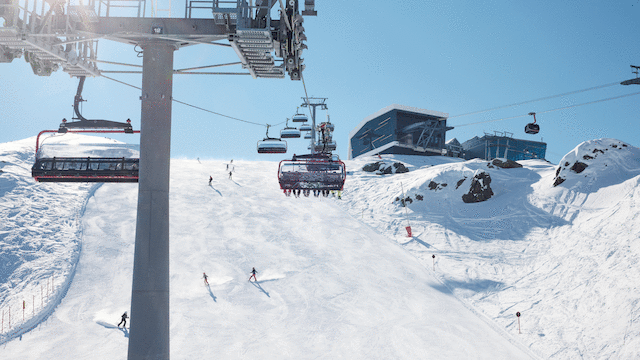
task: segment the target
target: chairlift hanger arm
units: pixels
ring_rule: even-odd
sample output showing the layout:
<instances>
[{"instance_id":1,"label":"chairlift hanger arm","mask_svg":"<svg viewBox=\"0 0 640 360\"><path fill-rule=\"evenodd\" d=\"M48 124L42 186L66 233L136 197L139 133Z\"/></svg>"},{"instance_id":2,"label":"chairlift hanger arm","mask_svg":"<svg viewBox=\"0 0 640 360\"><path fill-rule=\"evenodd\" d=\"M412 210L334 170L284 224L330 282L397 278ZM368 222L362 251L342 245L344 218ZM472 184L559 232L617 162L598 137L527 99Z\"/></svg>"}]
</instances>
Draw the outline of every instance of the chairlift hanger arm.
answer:
<instances>
[{"instance_id":1,"label":"chairlift hanger arm","mask_svg":"<svg viewBox=\"0 0 640 360\"><path fill-rule=\"evenodd\" d=\"M82 95L83 88L86 77L82 75L79 79L79 84L74 100L74 110L77 121L68 123L64 119L58 132L65 132L69 129L123 129L125 133L134 133L129 119L127 122L120 122L105 120L91 120L84 118L80 112L80 103L83 102Z\"/></svg>"}]
</instances>

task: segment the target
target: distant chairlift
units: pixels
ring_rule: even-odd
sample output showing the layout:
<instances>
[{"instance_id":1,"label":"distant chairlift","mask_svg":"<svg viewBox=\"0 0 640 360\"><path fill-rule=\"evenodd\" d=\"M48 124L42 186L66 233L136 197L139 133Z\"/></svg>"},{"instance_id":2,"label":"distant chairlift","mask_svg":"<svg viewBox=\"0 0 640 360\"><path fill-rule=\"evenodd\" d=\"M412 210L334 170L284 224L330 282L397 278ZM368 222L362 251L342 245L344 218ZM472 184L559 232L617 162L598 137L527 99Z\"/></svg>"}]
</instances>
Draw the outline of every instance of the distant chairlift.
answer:
<instances>
[{"instance_id":1,"label":"distant chairlift","mask_svg":"<svg viewBox=\"0 0 640 360\"><path fill-rule=\"evenodd\" d=\"M313 137L311 133L312 132L307 132L306 134L305 132L304 139L312 139Z\"/></svg>"},{"instance_id":2,"label":"distant chairlift","mask_svg":"<svg viewBox=\"0 0 640 360\"><path fill-rule=\"evenodd\" d=\"M536 124L536 116L535 118L536 113L535 112L531 112L527 115L532 115L534 118L534 122L532 123L528 123L525 127L525 133L530 134L536 134L539 132L540 128L538 124Z\"/></svg>"},{"instance_id":3,"label":"distant chairlift","mask_svg":"<svg viewBox=\"0 0 640 360\"><path fill-rule=\"evenodd\" d=\"M322 153L294 156L292 160L284 160L280 162L278 172L278 178L281 189L285 191L292 190L306 190L329 191L333 190L342 191L346 177L346 168L344 163L330 154Z\"/></svg>"},{"instance_id":4,"label":"distant chairlift","mask_svg":"<svg viewBox=\"0 0 640 360\"><path fill-rule=\"evenodd\" d=\"M44 133L122 133L133 134L141 131L134 131L129 120L125 123L105 120L87 120L79 113L79 104L82 100L81 94L85 77L81 77L74 103L74 110L78 121L68 123L64 118L58 130L45 130L40 132L36 139L36 159L32 169L32 177L39 182L138 182L139 158L74 157L43 157L40 153L40 136Z\"/></svg>"},{"instance_id":5,"label":"distant chairlift","mask_svg":"<svg viewBox=\"0 0 640 360\"><path fill-rule=\"evenodd\" d=\"M262 141L258 141L257 145L257 149L258 153L263 154L279 154L287 152L287 142L278 138L269 138L268 132L270 125L267 125L267 129L266 136Z\"/></svg>"},{"instance_id":6,"label":"distant chairlift","mask_svg":"<svg viewBox=\"0 0 640 360\"><path fill-rule=\"evenodd\" d=\"M308 121L308 120L307 116L298 112L293 116L292 121L295 122L300 122L304 123Z\"/></svg>"},{"instance_id":7,"label":"distant chairlift","mask_svg":"<svg viewBox=\"0 0 640 360\"><path fill-rule=\"evenodd\" d=\"M321 142L315 144L315 151L319 153L326 153L337 150L337 146L335 141L332 140L325 143Z\"/></svg>"},{"instance_id":8,"label":"distant chairlift","mask_svg":"<svg viewBox=\"0 0 640 360\"><path fill-rule=\"evenodd\" d=\"M312 130L312 126L311 125L307 123L302 123L304 124L300 125L299 130L302 132L310 132Z\"/></svg>"},{"instance_id":9,"label":"distant chairlift","mask_svg":"<svg viewBox=\"0 0 640 360\"><path fill-rule=\"evenodd\" d=\"M300 138L301 136L301 131L294 127L288 127L288 118L287 121L285 128L280 132L280 137L283 138Z\"/></svg>"}]
</instances>

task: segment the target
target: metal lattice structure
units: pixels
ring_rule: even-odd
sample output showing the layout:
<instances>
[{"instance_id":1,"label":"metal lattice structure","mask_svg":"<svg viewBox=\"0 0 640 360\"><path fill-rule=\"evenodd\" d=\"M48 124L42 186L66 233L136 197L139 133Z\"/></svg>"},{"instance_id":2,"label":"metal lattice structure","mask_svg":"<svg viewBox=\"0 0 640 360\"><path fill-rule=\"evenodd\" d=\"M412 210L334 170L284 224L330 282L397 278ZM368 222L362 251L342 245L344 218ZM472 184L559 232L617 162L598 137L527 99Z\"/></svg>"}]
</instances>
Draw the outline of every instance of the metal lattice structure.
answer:
<instances>
[{"instance_id":1,"label":"metal lattice structure","mask_svg":"<svg viewBox=\"0 0 640 360\"><path fill-rule=\"evenodd\" d=\"M287 72L292 80L299 80L304 67L301 55L306 46L302 15L315 15L314 1L305 0L305 10L299 13L297 0L286 1L286 5L276 0L186 0L184 18L166 18L146 17L146 0L91 0L85 5L71 5L70 0L0 0L0 16L3 22L0 27L0 62L7 63L22 56L32 67L34 74L41 76L49 76L60 68L72 76L99 76L98 39L106 39L136 45L151 41L161 41L170 43L176 48L201 44L213 44L233 47L242 65L255 78L283 78ZM271 19L273 11L281 14L280 19ZM217 42L228 39L228 44Z\"/></svg>"}]
</instances>

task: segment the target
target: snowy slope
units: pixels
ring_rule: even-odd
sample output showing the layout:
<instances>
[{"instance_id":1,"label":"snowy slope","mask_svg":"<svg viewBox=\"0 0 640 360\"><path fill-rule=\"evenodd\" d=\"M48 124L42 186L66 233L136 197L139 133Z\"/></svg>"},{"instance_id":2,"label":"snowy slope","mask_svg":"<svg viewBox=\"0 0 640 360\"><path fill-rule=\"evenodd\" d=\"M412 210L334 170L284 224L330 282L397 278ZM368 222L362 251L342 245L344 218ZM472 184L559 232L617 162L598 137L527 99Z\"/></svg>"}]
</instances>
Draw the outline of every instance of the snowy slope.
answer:
<instances>
[{"instance_id":1,"label":"snowy slope","mask_svg":"<svg viewBox=\"0 0 640 360\"><path fill-rule=\"evenodd\" d=\"M79 218L86 200L95 187L87 184L66 184L62 185L36 184L30 177L36 137L0 145L0 309L2 313L2 327L4 331L0 336L0 344L7 337L18 336L42 321L60 301L68 288L81 248L81 229L79 225ZM9 324L13 319L13 324L22 323L20 327L14 327L9 331ZM23 300L27 303L23 313Z\"/></svg>"},{"instance_id":2,"label":"snowy slope","mask_svg":"<svg viewBox=\"0 0 640 360\"><path fill-rule=\"evenodd\" d=\"M411 171L403 174L378 175L361 171L362 167L380 158L347 161L349 175L342 198L288 198L279 193L275 176L277 162L234 162L235 171L230 181L224 161L172 160L171 211L171 313L172 359L208 358L367 358L458 358L507 359L518 358L585 359L608 358L631 359L640 357L640 303L637 299L638 268L639 149L609 138L581 144L562 160L568 162L582 159L588 166L580 174L561 163L558 172L567 180L553 187L557 166L541 161L523 161L524 168L500 169L485 161L399 156L382 158L387 165L401 160ZM38 228L58 226L66 216L52 207L56 198L80 198L67 206L82 218L68 223L73 233L68 252L41 253L23 262L46 279L49 268L65 262L70 269L65 276L73 281L60 304L32 321L47 320L18 339L13 331L0 336L0 357L9 359L82 358L125 358L128 332L114 328L122 312L129 309L137 185L133 184L105 184L96 189L85 185L35 184L27 176L31 150L26 142L3 144L0 160L12 159L0 176L2 183L14 181L16 186L2 197L2 205L14 198L13 206L28 212L27 200L43 189L53 189L41 197ZM486 202L467 204L460 199L469 189L471 178L481 171L491 174L494 196ZM14 280L0 284L3 296L19 306L28 289L11 284L22 283L22 274L1 270L0 275ZM29 238L12 229L11 249L0 247L0 256L9 256ZM18 229L23 225L8 213L0 213L0 219ZM259 271L257 284L246 282L253 265ZM403 193L413 199L405 209L398 200ZM203 287L201 275L206 270L211 287ZM87 142L77 138L71 142L79 149ZM406 237L406 225L412 226L414 238ZM522 312L520 335L515 312ZM209 175L215 177L212 186L206 186ZM81 248L77 268L72 264ZM10 301L0 303L2 311Z\"/></svg>"},{"instance_id":3,"label":"snowy slope","mask_svg":"<svg viewBox=\"0 0 640 360\"><path fill-rule=\"evenodd\" d=\"M433 264L432 255L436 255L436 272L439 279L459 297L479 310L512 334L518 334L516 312L521 312L522 334L517 337L544 358L570 359L579 358L610 358L633 359L640 357L640 303L637 299L640 255L638 215L640 199L640 149L611 139L601 139L581 144L564 158L558 173L568 178L561 186L553 186L557 166L541 161L523 161L524 167L517 169L500 169L480 160L443 164L441 159L419 159L412 157L385 158L385 162L403 161L412 171L405 174L379 176L357 170L365 164L381 160L373 158L354 161L351 165L353 172L343 199L348 210L375 228L392 237L426 264ZM484 203L464 204L460 197L469 190L469 180L478 170L491 174L494 196ZM583 173L567 172L565 163L589 155L594 159L582 160L590 164ZM401 196L401 189L415 200L405 209L394 199ZM409 240L404 228L409 223L415 236ZM456 190L457 182L466 177L465 182ZM432 181L440 185L434 189L428 188ZM416 201L416 194L423 195L423 201Z\"/></svg>"},{"instance_id":4,"label":"snowy slope","mask_svg":"<svg viewBox=\"0 0 640 360\"><path fill-rule=\"evenodd\" d=\"M271 359L294 358L350 359L431 358L525 359L530 357L510 338L502 335L452 297L422 264L398 246L340 210L333 199L286 198L278 190L274 176L277 164L270 162L235 162L234 180L229 180L222 161L179 160L172 162L171 215L172 357L178 359L215 357L224 359L259 358ZM104 184L90 200L83 217L84 245L73 283L67 295L46 323L23 336L21 341L9 341L0 352L10 358L92 358L125 358L128 332L113 327L121 313L128 308L132 262L136 188L131 184ZM258 270L258 283L248 283L249 271L254 265ZM210 288L204 287L201 275L204 270L209 274ZM216 178L211 187L206 185L209 173Z\"/></svg>"}]
</instances>

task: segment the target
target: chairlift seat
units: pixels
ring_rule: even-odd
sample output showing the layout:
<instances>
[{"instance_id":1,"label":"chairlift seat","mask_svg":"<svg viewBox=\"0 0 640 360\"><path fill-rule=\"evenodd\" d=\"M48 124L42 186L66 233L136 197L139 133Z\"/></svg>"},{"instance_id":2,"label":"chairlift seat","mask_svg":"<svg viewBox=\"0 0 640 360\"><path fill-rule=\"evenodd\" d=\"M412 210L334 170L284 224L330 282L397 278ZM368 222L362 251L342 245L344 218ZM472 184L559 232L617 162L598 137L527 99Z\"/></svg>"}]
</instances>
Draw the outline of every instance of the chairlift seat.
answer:
<instances>
[{"instance_id":1,"label":"chairlift seat","mask_svg":"<svg viewBox=\"0 0 640 360\"><path fill-rule=\"evenodd\" d=\"M319 152L324 152L335 151L337 147L336 142L334 141L330 141L326 143L317 143L315 146L316 151Z\"/></svg>"},{"instance_id":2,"label":"chairlift seat","mask_svg":"<svg viewBox=\"0 0 640 360\"><path fill-rule=\"evenodd\" d=\"M305 123L301 125L300 126L299 130L302 132L308 132L312 130L312 128L310 124Z\"/></svg>"},{"instance_id":3,"label":"chairlift seat","mask_svg":"<svg viewBox=\"0 0 640 360\"><path fill-rule=\"evenodd\" d=\"M293 116L292 121L295 122L303 122L303 123L308 121L308 119L306 115L302 114L297 114Z\"/></svg>"},{"instance_id":4,"label":"chairlift seat","mask_svg":"<svg viewBox=\"0 0 640 360\"><path fill-rule=\"evenodd\" d=\"M38 158L32 168L32 177L39 182L98 182L102 183L111 182L138 182L139 168L139 158L102 158L80 157L73 158L67 157L54 157L52 158Z\"/></svg>"},{"instance_id":5,"label":"chairlift seat","mask_svg":"<svg viewBox=\"0 0 640 360\"><path fill-rule=\"evenodd\" d=\"M258 153L263 154L281 154L287 152L287 142L279 139L266 139L261 141L258 141L257 145L257 149Z\"/></svg>"},{"instance_id":6,"label":"chairlift seat","mask_svg":"<svg viewBox=\"0 0 640 360\"><path fill-rule=\"evenodd\" d=\"M301 136L301 131L295 128L286 128L282 130L281 129L280 136L282 138L300 138Z\"/></svg>"},{"instance_id":7,"label":"chairlift seat","mask_svg":"<svg viewBox=\"0 0 640 360\"><path fill-rule=\"evenodd\" d=\"M346 168L342 161L334 161L330 158L317 155L313 153L313 157L299 156L294 160L284 160L279 163L278 178L281 189L286 190L342 190L346 177Z\"/></svg>"}]
</instances>

